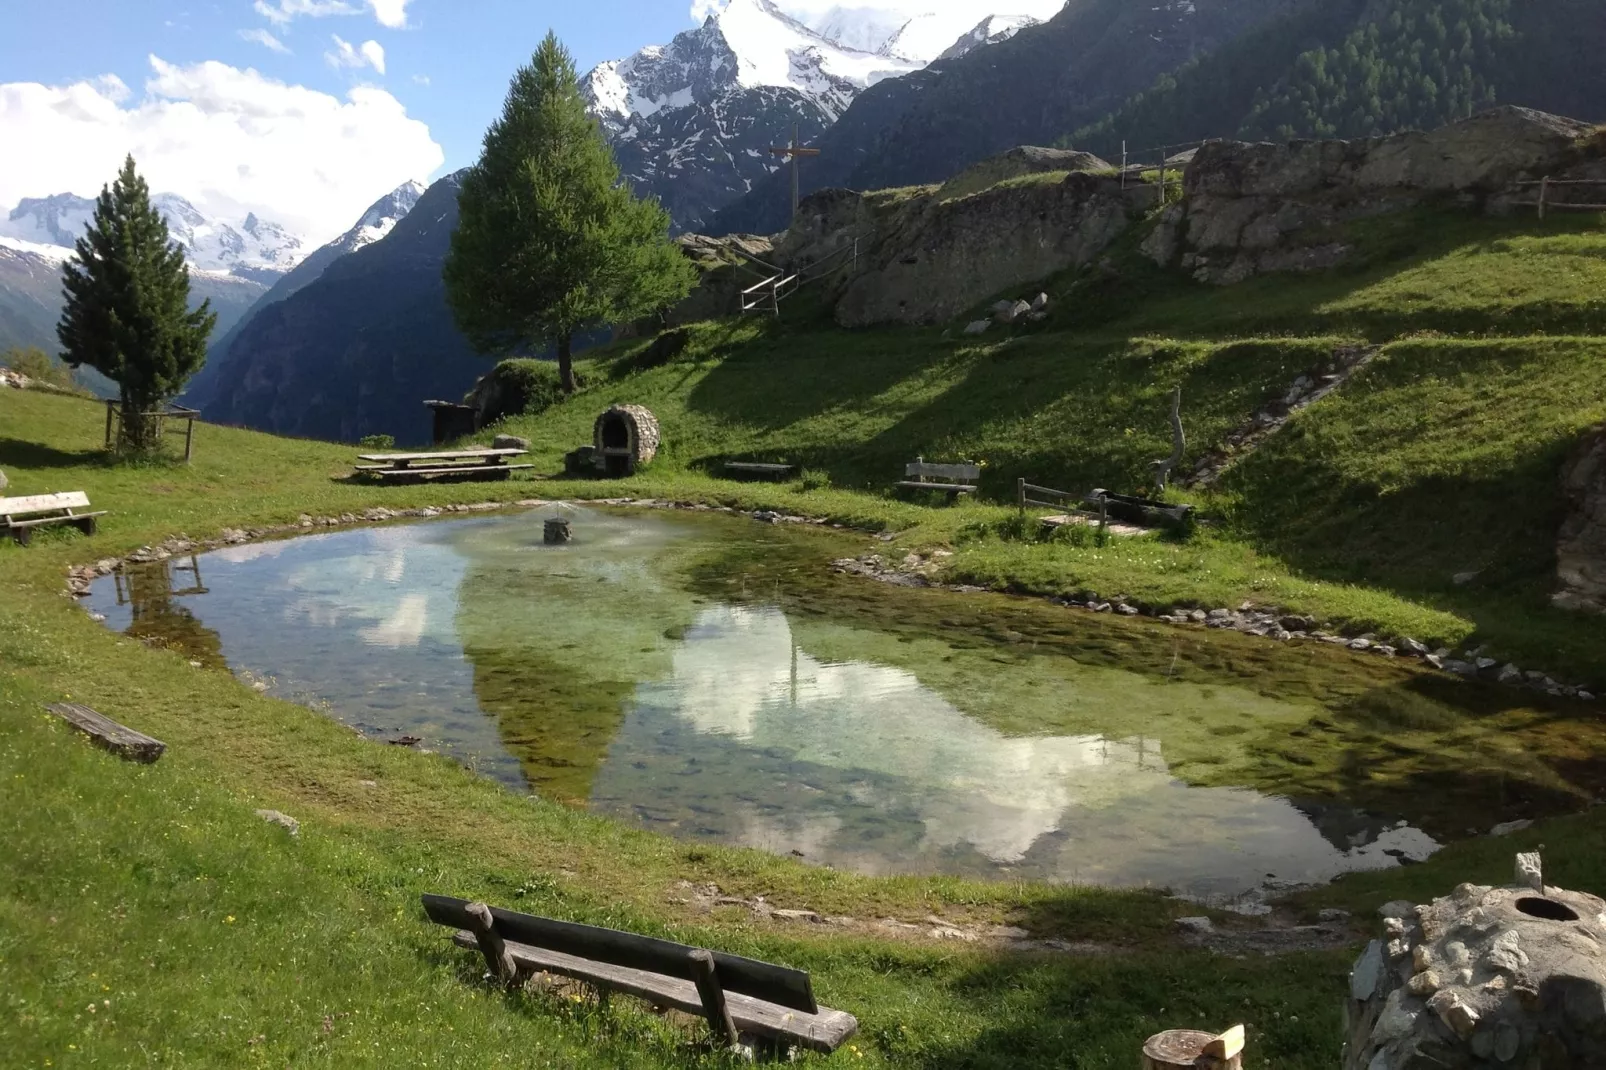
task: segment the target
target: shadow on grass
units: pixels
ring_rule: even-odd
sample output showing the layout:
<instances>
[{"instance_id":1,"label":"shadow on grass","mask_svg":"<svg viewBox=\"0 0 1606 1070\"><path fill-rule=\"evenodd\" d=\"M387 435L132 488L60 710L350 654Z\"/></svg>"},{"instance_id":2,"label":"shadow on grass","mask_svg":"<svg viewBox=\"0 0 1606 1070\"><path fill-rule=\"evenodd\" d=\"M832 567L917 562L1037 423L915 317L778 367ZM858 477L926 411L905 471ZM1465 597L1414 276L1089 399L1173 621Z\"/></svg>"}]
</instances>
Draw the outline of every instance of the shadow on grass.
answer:
<instances>
[{"instance_id":1,"label":"shadow on grass","mask_svg":"<svg viewBox=\"0 0 1606 1070\"><path fill-rule=\"evenodd\" d=\"M12 438L0 438L0 467L13 467L19 469L45 469L96 466L105 466L115 463L109 454L101 449L69 451L62 450L36 442Z\"/></svg>"}]
</instances>

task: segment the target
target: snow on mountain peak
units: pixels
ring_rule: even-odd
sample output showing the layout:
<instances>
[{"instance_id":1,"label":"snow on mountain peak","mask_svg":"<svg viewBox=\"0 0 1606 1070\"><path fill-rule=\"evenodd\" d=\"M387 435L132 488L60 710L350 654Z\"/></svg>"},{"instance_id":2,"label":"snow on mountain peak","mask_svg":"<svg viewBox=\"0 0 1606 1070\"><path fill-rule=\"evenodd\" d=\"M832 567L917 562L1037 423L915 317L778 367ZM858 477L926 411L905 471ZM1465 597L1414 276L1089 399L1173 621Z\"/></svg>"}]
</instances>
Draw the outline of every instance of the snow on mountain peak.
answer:
<instances>
[{"instance_id":1,"label":"snow on mountain peak","mask_svg":"<svg viewBox=\"0 0 1606 1070\"><path fill-rule=\"evenodd\" d=\"M1030 15L995 15L988 15L939 54L932 61L954 59L984 45L997 44L1012 37L1022 29L1040 24L1040 20Z\"/></svg>"},{"instance_id":2,"label":"snow on mountain peak","mask_svg":"<svg viewBox=\"0 0 1606 1070\"><path fill-rule=\"evenodd\" d=\"M351 252L382 239L413 208L426 189L418 181L408 181L378 200L367 209L352 228L329 244L342 252Z\"/></svg>"},{"instance_id":3,"label":"snow on mountain peak","mask_svg":"<svg viewBox=\"0 0 1606 1070\"><path fill-rule=\"evenodd\" d=\"M302 241L279 225L249 214L238 228L207 216L181 195L160 192L149 199L167 222L171 239L184 246L190 266L196 270L229 273L255 278L283 274L302 258ZM0 224L0 236L40 245L57 247L69 254L91 220L96 201L66 192L41 198L24 198Z\"/></svg>"}]
</instances>

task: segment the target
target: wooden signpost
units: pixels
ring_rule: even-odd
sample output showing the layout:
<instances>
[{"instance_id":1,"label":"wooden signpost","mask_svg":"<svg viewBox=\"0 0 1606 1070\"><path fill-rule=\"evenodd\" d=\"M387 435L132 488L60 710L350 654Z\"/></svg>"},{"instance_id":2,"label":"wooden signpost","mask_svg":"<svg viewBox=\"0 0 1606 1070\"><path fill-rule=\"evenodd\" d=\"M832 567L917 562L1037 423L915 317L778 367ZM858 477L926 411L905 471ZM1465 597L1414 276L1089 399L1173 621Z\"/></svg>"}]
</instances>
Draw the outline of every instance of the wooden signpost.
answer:
<instances>
[{"instance_id":1,"label":"wooden signpost","mask_svg":"<svg viewBox=\"0 0 1606 1070\"><path fill-rule=\"evenodd\" d=\"M820 149L803 148L799 142L798 125L794 122L791 143L786 146L774 146L770 148L771 153L787 158L791 168L791 213L794 223L799 200L798 158L805 156L820 156Z\"/></svg>"}]
</instances>

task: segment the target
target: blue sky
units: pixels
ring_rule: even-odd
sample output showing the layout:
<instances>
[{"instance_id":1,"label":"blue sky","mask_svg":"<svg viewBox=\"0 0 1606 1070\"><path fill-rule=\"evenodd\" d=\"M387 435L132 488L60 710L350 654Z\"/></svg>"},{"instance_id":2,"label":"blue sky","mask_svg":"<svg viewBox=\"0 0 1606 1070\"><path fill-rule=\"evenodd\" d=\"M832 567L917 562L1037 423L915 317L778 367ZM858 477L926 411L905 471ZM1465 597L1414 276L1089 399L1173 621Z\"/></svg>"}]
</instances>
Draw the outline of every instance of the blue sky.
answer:
<instances>
[{"instance_id":1,"label":"blue sky","mask_svg":"<svg viewBox=\"0 0 1606 1070\"><path fill-rule=\"evenodd\" d=\"M570 48L582 73L594 64L670 38L693 24L688 0L594 0L536 3L507 0L90 0L75 3L7 0L0 4L0 144L15 150L0 168L0 213L22 198L67 190L89 195L108 179L109 158L133 147L156 189L171 188L222 214L256 209L323 238L350 223L366 204L408 178L428 179L473 161L485 127L498 112L510 76L550 27ZM308 123L298 138L295 122Z\"/></svg>"}]
</instances>

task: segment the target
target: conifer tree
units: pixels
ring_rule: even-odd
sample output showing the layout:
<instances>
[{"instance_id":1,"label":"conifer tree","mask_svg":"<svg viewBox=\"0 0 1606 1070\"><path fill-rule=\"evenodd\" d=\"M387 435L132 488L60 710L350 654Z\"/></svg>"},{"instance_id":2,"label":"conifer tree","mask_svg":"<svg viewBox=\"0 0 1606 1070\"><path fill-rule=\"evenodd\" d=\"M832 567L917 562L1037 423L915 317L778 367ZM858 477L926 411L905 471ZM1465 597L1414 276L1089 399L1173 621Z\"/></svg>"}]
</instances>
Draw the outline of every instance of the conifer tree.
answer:
<instances>
[{"instance_id":1,"label":"conifer tree","mask_svg":"<svg viewBox=\"0 0 1606 1070\"><path fill-rule=\"evenodd\" d=\"M150 204L148 188L130 155L114 183L100 192L92 220L63 271L65 306L56 330L67 363L76 368L87 364L120 385L122 444L139 451L155 447L161 421L146 417L181 392L185 382L203 365L208 337L217 319L207 299L197 310L189 309L189 276L182 246L171 242L166 222Z\"/></svg>"},{"instance_id":2,"label":"conifer tree","mask_svg":"<svg viewBox=\"0 0 1606 1070\"><path fill-rule=\"evenodd\" d=\"M447 299L457 324L481 352L506 352L522 346L554 345L563 391L575 390L571 356L572 337L580 330L625 322L658 310L686 296L695 280L695 270L668 240L669 214L655 201L639 200L620 180L617 165L597 123L586 112L571 56L550 31L530 60L514 74L501 116L486 132L481 157L463 176L458 196L459 221L444 268Z\"/></svg>"}]
</instances>

